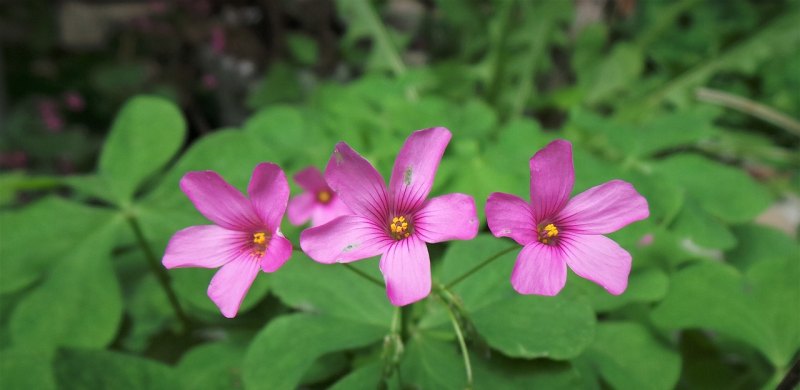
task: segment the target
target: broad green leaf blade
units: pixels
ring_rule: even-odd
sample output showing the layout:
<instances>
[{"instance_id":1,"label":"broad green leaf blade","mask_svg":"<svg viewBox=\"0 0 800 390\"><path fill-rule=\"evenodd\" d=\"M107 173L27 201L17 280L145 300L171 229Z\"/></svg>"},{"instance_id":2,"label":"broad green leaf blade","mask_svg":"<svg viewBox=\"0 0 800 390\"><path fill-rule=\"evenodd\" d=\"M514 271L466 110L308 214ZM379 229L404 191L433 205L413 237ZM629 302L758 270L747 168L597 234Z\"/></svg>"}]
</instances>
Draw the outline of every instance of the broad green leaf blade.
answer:
<instances>
[{"instance_id":1,"label":"broad green leaf blade","mask_svg":"<svg viewBox=\"0 0 800 390\"><path fill-rule=\"evenodd\" d=\"M186 124L178 108L172 103L164 99L150 96L139 96L128 101L118 114L103 148L99 160L99 173L107 182L119 202L128 202L142 182L166 164L180 148L184 141Z\"/></svg>"},{"instance_id":2,"label":"broad green leaf blade","mask_svg":"<svg viewBox=\"0 0 800 390\"><path fill-rule=\"evenodd\" d=\"M156 361L109 351L63 350L57 353L54 365L55 374L60 389L73 390L84 389L147 390L173 390L182 388L180 381L173 368Z\"/></svg>"},{"instance_id":3,"label":"broad green leaf blade","mask_svg":"<svg viewBox=\"0 0 800 390\"><path fill-rule=\"evenodd\" d=\"M569 359L578 356L591 342L594 335L595 315L588 301L582 296L565 292L556 297L524 296L514 292L509 281L518 250L515 249L491 263L457 285L453 290L462 298L470 319L480 334L489 345L512 357L534 358L543 357L559 360ZM442 279L447 281L471 268L491 256L516 245L509 240L499 239L486 235L480 235L475 240L451 243L445 255L442 270Z\"/></svg>"},{"instance_id":4,"label":"broad green leaf blade","mask_svg":"<svg viewBox=\"0 0 800 390\"><path fill-rule=\"evenodd\" d=\"M695 201L691 200L686 202L685 206L677 216L673 225L673 230L678 237L684 239L690 239L696 244L704 248L725 249L730 249L736 245L736 238L724 223L699 207Z\"/></svg>"},{"instance_id":5,"label":"broad green leaf blade","mask_svg":"<svg viewBox=\"0 0 800 390\"><path fill-rule=\"evenodd\" d=\"M19 303L12 314L10 326L13 344L29 347L53 348L59 346L90 348L101 348L109 344L117 333L122 317L122 301L120 288L109 257L119 227L115 220L103 226L101 230L87 237L79 246L64 254L65 258L55 266L41 285Z\"/></svg>"},{"instance_id":6,"label":"broad green leaf blade","mask_svg":"<svg viewBox=\"0 0 800 390\"><path fill-rule=\"evenodd\" d=\"M438 340L424 333L418 333L411 339L404 352L401 368L401 377L404 381L415 385L415 388L424 389L464 389L467 383L463 359L457 343Z\"/></svg>"},{"instance_id":7,"label":"broad green leaf blade","mask_svg":"<svg viewBox=\"0 0 800 390\"><path fill-rule=\"evenodd\" d=\"M320 315L296 314L280 317L272 321L255 337L248 350L244 360L243 375L245 387L249 389L292 389L296 388L304 374L317 358L331 352L363 347L381 341L386 332L384 328Z\"/></svg>"},{"instance_id":8,"label":"broad green leaf blade","mask_svg":"<svg viewBox=\"0 0 800 390\"><path fill-rule=\"evenodd\" d=\"M579 277L571 278L569 282L582 287L588 296L593 308L598 312L605 312L612 311L632 303L638 303L657 302L664 298L668 290L669 282L668 276L662 271L656 268L649 267L639 270L635 270L630 274L628 286L624 293L616 296L609 293L599 285Z\"/></svg>"},{"instance_id":9,"label":"broad green leaf blade","mask_svg":"<svg viewBox=\"0 0 800 390\"><path fill-rule=\"evenodd\" d=\"M38 279L45 271L58 264L88 237L105 227L107 223L114 215L110 210L87 206L54 196L45 198L20 209L0 212L0 270L0 295L22 289Z\"/></svg>"},{"instance_id":10,"label":"broad green leaf blade","mask_svg":"<svg viewBox=\"0 0 800 390\"><path fill-rule=\"evenodd\" d=\"M684 187L692 198L699 202L700 206L713 215L728 223L738 223L750 221L770 204L771 196L765 188L759 185L742 170L720 164L696 155L679 155L662 161L655 165L655 169L666 177Z\"/></svg>"},{"instance_id":11,"label":"broad green leaf blade","mask_svg":"<svg viewBox=\"0 0 800 390\"><path fill-rule=\"evenodd\" d=\"M800 265L796 257L771 259L767 258L755 264L743 275L730 266L714 262L705 262L683 269L672 278L670 291L660 306L654 310L652 317L656 324L667 329L701 328L716 331L751 345L759 350L777 367L786 367L800 345L800 313L795 309L800 292Z\"/></svg>"},{"instance_id":12,"label":"broad green leaf blade","mask_svg":"<svg viewBox=\"0 0 800 390\"><path fill-rule=\"evenodd\" d=\"M384 288L374 284L348 269L342 264L334 264L326 265L317 263L301 253L296 253L291 260L271 276L270 280L273 291L285 304L296 309L383 327L389 327L394 309L388 300ZM368 259L351 265L381 280L377 259Z\"/></svg>"},{"instance_id":13,"label":"broad green leaf blade","mask_svg":"<svg viewBox=\"0 0 800 390\"><path fill-rule=\"evenodd\" d=\"M176 371L186 389L211 389L227 390L243 388L241 377L241 372L245 351L243 347L227 342L215 342L194 347L182 356L176 367Z\"/></svg>"},{"instance_id":14,"label":"broad green leaf blade","mask_svg":"<svg viewBox=\"0 0 800 390\"><path fill-rule=\"evenodd\" d=\"M642 326L636 323L628 322L606 322L598 325L596 338L582 359L586 359L599 371L601 376L615 389L674 389L679 379L681 368L681 359L677 352L662 344Z\"/></svg>"},{"instance_id":15,"label":"broad green leaf blade","mask_svg":"<svg viewBox=\"0 0 800 390\"><path fill-rule=\"evenodd\" d=\"M56 383L52 369L52 352L42 350L32 349L25 346L21 346L8 349L0 350L0 388L5 389L30 389L45 390L56 389Z\"/></svg>"},{"instance_id":16,"label":"broad green leaf blade","mask_svg":"<svg viewBox=\"0 0 800 390\"><path fill-rule=\"evenodd\" d=\"M354 369L348 374L334 384L329 390L373 390L377 388L382 379L383 369L383 361L376 360ZM393 379L389 385L390 390L395 388L392 384L396 383Z\"/></svg>"}]
</instances>

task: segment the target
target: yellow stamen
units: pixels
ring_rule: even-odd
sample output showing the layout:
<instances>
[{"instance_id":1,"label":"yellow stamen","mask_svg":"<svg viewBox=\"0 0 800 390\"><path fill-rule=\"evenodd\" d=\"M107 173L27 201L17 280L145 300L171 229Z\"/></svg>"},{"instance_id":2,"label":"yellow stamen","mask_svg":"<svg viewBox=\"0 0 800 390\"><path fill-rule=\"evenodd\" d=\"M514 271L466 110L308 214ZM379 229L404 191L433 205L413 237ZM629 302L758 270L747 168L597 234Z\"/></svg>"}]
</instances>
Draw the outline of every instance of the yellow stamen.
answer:
<instances>
[{"instance_id":1,"label":"yellow stamen","mask_svg":"<svg viewBox=\"0 0 800 390\"><path fill-rule=\"evenodd\" d=\"M258 257L263 256L266 251L268 237L265 232L254 232L252 240L252 247L251 247L253 255Z\"/></svg>"},{"instance_id":2,"label":"yellow stamen","mask_svg":"<svg viewBox=\"0 0 800 390\"><path fill-rule=\"evenodd\" d=\"M329 191L323 190L317 194L317 198L319 202L324 203L328 203L331 199L331 195Z\"/></svg>"},{"instance_id":3,"label":"yellow stamen","mask_svg":"<svg viewBox=\"0 0 800 390\"><path fill-rule=\"evenodd\" d=\"M410 236L409 228L410 229L409 223L404 216L400 216L392 218L392 221L389 227L391 234L394 239L399 240Z\"/></svg>"},{"instance_id":4,"label":"yellow stamen","mask_svg":"<svg viewBox=\"0 0 800 390\"><path fill-rule=\"evenodd\" d=\"M557 236L559 232L558 231L555 225L551 224L547 224L544 229L547 236L548 237L553 237Z\"/></svg>"}]
</instances>

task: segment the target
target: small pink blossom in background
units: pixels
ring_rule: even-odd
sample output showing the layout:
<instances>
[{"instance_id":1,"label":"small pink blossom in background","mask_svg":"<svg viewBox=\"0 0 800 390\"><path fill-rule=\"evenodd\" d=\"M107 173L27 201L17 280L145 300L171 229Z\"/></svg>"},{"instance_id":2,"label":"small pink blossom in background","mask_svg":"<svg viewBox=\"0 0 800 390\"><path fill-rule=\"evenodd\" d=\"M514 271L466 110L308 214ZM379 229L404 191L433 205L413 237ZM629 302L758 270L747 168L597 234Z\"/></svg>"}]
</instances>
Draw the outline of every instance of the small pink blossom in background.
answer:
<instances>
[{"instance_id":1,"label":"small pink blossom in background","mask_svg":"<svg viewBox=\"0 0 800 390\"><path fill-rule=\"evenodd\" d=\"M299 226L311 220L311 227L322 225L340 216L345 215L354 214L347 206L334 192L328 185L319 169L315 167L308 167L295 175L294 179L297 184L305 190L305 192L292 198L289 203L287 214L289 221L293 224Z\"/></svg>"},{"instance_id":2,"label":"small pink blossom in background","mask_svg":"<svg viewBox=\"0 0 800 390\"><path fill-rule=\"evenodd\" d=\"M477 236L478 220L473 197L463 194L449 194L428 199L439 163L452 135L449 130L439 127L414 132L408 138L397 156L387 191L384 179L369 162L343 142L337 144L327 166L325 177L329 186L352 211L351 215L341 216L323 225L307 229L301 233L300 244L305 253L318 262L327 264L339 262L346 263L381 254L380 269L385 279L388 298L393 305L403 306L425 298L431 291L430 261L426 243L436 243L455 239L468 240Z\"/></svg>"},{"instance_id":3,"label":"small pink blossom in background","mask_svg":"<svg viewBox=\"0 0 800 390\"><path fill-rule=\"evenodd\" d=\"M654 241L654 235L651 233L647 233L649 234L646 234L639 240L638 245L640 247L646 247L652 245Z\"/></svg>"},{"instance_id":4,"label":"small pink blossom in background","mask_svg":"<svg viewBox=\"0 0 800 390\"><path fill-rule=\"evenodd\" d=\"M58 109L58 106L55 100L47 98L49 99L42 99L38 104L39 116L46 129L53 133L57 133L63 130L64 122Z\"/></svg>"},{"instance_id":5,"label":"small pink blossom in background","mask_svg":"<svg viewBox=\"0 0 800 390\"><path fill-rule=\"evenodd\" d=\"M289 194L288 183L280 167L272 163L260 163L254 170L248 188L249 200L216 173L212 171L189 172L181 179L180 186L201 214L212 221L214 225L192 226L175 233L167 246L162 262L166 268L192 267L213 268L221 267L212 279L207 292L212 301L217 305L224 316L230 318L236 316L240 305L258 273L259 268L265 272L274 272L288 260L292 253L292 244L282 234L279 228L287 205Z\"/></svg>"},{"instance_id":6,"label":"small pink blossom in background","mask_svg":"<svg viewBox=\"0 0 800 390\"><path fill-rule=\"evenodd\" d=\"M169 4L165 1L161 0L151 0L147 3L151 11L152 12L156 14L161 14L165 13L168 9L169 8Z\"/></svg>"},{"instance_id":7,"label":"small pink blossom in background","mask_svg":"<svg viewBox=\"0 0 800 390\"><path fill-rule=\"evenodd\" d=\"M64 93L63 98L64 103L68 110L75 112L80 112L84 110L85 106L85 102L81 94L75 91L68 91Z\"/></svg>"},{"instance_id":8,"label":"small pink blossom in background","mask_svg":"<svg viewBox=\"0 0 800 390\"><path fill-rule=\"evenodd\" d=\"M208 73L207 73L203 75L202 80L202 84L205 89L210 90L215 90L218 85L218 80L215 75Z\"/></svg>"},{"instance_id":9,"label":"small pink blossom in background","mask_svg":"<svg viewBox=\"0 0 800 390\"><path fill-rule=\"evenodd\" d=\"M216 54L221 54L224 52L226 45L226 37L225 30L220 26L214 26L211 30L211 43L212 51Z\"/></svg>"},{"instance_id":10,"label":"small pink blossom in background","mask_svg":"<svg viewBox=\"0 0 800 390\"><path fill-rule=\"evenodd\" d=\"M489 228L496 237L510 237L522 246L512 273L511 282L515 290L522 294L557 295L565 285L568 266L579 276L599 284L612 294L618 295L625 291L631 267L631 256L614 241L604 236L634 222L649 217L648 202L627 182L615 180L593 187L570 199L574 181L574 174L571 143L557 139L535 154L530 161L530 203L514 195L493 192L487 200L486 213Z\"/></svg>"}]
</instances>

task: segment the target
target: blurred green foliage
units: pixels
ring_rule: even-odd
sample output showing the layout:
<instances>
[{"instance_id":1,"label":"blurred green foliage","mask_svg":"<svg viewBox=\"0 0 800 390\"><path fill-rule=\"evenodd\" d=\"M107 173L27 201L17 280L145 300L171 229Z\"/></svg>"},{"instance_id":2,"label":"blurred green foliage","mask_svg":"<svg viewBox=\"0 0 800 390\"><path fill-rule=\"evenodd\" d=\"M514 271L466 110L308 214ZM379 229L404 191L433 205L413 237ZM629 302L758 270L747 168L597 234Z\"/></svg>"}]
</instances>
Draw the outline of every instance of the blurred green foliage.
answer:
<instances>
[{"instance_id":1,"label":"blurred green foliage","mask_svg":"<svg viewBox=\"0 0 800 390\"><path fill-rule=\"evenodd\" d=\"M205 134L186 118L185 101L168 86L148 84L148 69L135 61L95 66L87 83L101 99L92 99L104 114L123 101L98 151L86 131L47 132L36 120L29 101L21 99L4 118L1 149L52 157L54 151L93 156L95 171L56 177L49 170L7 171L0 174L0 386L5 389L97 388L152 389L431 388L465 388L464 365L442 294L453 294L457 320L465 330L476 389L531 388L773 388L786 375L800 348L800 247L795 237L754 220L777 201L800 193L799 135L765 122L757 113L735 111L695 99L695 88L702 86L746 97L797 118L800 114L800 45L798 1L609 1L604 18L578 23L583 2L500 0L496 2L436 0L417 16L415 27L389 22L396 2L337 1L335 10L344 30L336 48L350 76L307 77L309 70L324 60L325 47L300 31L286 36L286 55L271 66L242 102L253 114L241 123ZM629 181L648 199L652 216L611 236L634 256L628 291L617 297L572 274L563 293L555 298L516 295L508 281L517 251L508 252L450 289L443 289L468 270L514 244L484 232L474 240L431 247L435 295L398 312L389 303L383 290L340 265L319 265L298 251L276 274L260 274L234 320L224 319L204 293L214 270L184 269L171 271L165 286L159 260L172 233L184 227L207 223L179 190L178 181L189 170L213 170L243 190L254 166L261 161L279 162L289 176L309 165L323 168L336 142L347 141L387 177L401 143L412 130L445 125L454 133L435 180L434 194L462 192L475 196L482 222L485 198L495 190L525 195L529 185L528 158L553 139L566 137L575 145L576 193L615 177ZM380 279L375 258L354 264L359 271ZM297 246L301 228L284 224L282 231ZM172 292L189 319L181 318L169 301Z\"/></svg>"}]
</instances>

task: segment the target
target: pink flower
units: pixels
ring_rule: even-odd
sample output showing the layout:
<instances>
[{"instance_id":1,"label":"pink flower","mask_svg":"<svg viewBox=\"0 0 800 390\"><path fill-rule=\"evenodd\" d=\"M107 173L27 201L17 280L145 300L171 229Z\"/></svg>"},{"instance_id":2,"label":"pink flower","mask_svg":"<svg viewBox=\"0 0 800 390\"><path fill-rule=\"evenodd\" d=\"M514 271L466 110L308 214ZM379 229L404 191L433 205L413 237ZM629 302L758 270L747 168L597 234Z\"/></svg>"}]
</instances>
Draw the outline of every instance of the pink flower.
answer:
<instances>
[{"instance_id":1,"label":"pink flower","mask_svg":"<svg viewBox=\"0 0 800 390\"><path fill-rule=\"evenodd\" d=\"M180 186L200 213L216 224L187 227L173 235L166 249L162 262L166 268L191 267L214 268L221 267L212 279L208 289L208 295L225 317L231 318L235 316L246 293L256 277L259 267L265 272L274 272L288 260L292 252L292 244L281 234L279 227L288 202L289 188L284 173L276 164L262 163L255 168L248 187L249 200L216 173L212 171L189 172L181 179Z\"/></svg>"},{"instance_id":2,"label":"pink flower","mask_svg":"<svg viewBox=\"0 0 800 390\"><path fill-rule=\"evenodd\" d=\"M64 122L58 109L57 103L53 99L47 98L40 101L38 105L39 114L40 118L47 129L48 130L53 133L59 133L63 128Z\"/></svg>"},{"instance_id":3,"label":"pink flower","mask_svg":"<svg viewBox=\"0 0 800 390\"><path fill-rule=\"evenodd\" d=\"M409 136L396 159L388 189L383 178L370 163L344 143L337 144L326 170L325 177L329 185L352 211L352 215L341 216L326 224L303 231L300 240L301 247L310 257L321 263L350 262L381 254L380 269L385 279L388 297L392 304L398 306L410 304L427 296L431 288L430 262L426 243L436 243L456 239L466 240L474 238L477 233L478 225L474 199L466 194L448 194L427 200L440 160L452 135L446 128L433 128L414 132Z\"/></svg>"},{"instance_id":4,"label":"pink flower","mask_svg":"<svg viewBox=\"0 0 800 390\"><path fill-rule=\"evenodd\" d=\"M226 44L226 35L225 31L222 27L218 26L214 26L211 30L211 43L212 51L216 54L222 54L225 48Z\"/></svg>"},{"instance_id":5,"label":"pink flower","mask_svg":"<svg viewBox=\"0 0 800 390\"><path fill-rule=\"evenodd\" d=\"M524 247L518 256L511 278L512 285L520 294L556 295L565 285L568 266L578 275L602 286L613 295L620 295L626 288L631 265L631 256L615 242L602 235L613 232L633 222L647 218L649 214L647 201L628 182L613 180L586 190L570 200L574 179L571 143L557 139L535 154L530 160L531 182L531 203L511 194L493 193L489 196L486 207L487 222L492 233L498 237L510 237Z\"/></svg>"},{"instance_id":6,"label":"pink flower","mask_svg":"<svg viewBox=\"0 0 800 390\"><path fill-rule=\"evenodd\" d=\"M75 91L69 91L64 93L63 98L64 102L66 106L70 111L77 112L83 111L85 107L85 102L81 94Z\"/></svg>"},{"instance_id":7,"label":"pink flower","mask_svg":"<svg viewBox=\"0 0 800 390\"><path fill-rule=\"evenodd\" d=\"M321 172L316 167L308 167L294 176L295 181L306 191L300 195L293 197L289 203L287 214L290 222L295 225L301 225L305 223L310 219L312 227L324 224L340 216L345 215L353 214L351 210L345 204L333 191L326 182Z\"/></svg>"}]
</instances>

